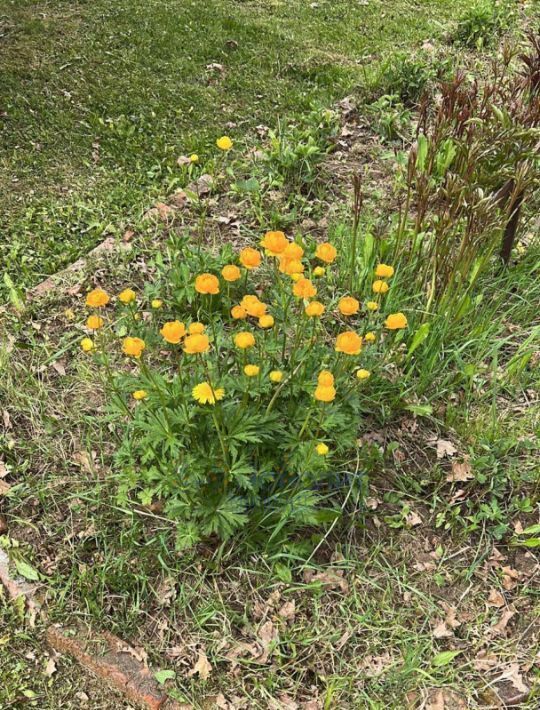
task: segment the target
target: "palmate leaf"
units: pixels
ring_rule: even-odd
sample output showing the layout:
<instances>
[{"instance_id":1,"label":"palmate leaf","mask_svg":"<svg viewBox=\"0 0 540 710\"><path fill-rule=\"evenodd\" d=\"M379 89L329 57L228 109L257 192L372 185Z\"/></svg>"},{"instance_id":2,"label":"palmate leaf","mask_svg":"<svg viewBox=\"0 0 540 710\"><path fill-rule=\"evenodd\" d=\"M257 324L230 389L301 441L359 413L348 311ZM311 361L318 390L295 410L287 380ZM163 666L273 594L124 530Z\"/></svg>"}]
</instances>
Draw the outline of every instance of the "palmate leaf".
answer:
<instances>
[{"instance_id":1,"label":"palmate leaf","mask_svg":"<svg viewBox=\"0 0 540 710\"><path fill-rule=\"evenodd\" d=\"M246 508L245 502L237 496L230 494L228 496L221 498L216 506L204 515L202 530L205 535L216 534L225 539L230 537L234 531L243 526L249 518L245 512Z\"/></svg>"}]
</instances>

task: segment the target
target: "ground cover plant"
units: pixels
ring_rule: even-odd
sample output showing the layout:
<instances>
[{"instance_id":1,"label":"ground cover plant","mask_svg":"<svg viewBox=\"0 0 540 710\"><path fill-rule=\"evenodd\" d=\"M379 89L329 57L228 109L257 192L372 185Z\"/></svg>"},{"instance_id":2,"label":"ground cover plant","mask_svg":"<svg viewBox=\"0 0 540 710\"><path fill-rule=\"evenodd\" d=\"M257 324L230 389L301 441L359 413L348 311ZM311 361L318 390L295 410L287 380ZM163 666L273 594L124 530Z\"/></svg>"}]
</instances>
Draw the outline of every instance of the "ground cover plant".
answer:
<instances>
[{"instance_id":1,"label":"ground cover plant","mask_svg":"<svg viewBox=\"0 0 540 710\"><path fill-rule=\"evenodd\" d=\"M322 108L303 105L290 121L267 121L252 133L222 124L171 154L169 178L151 178L144 219L134 219L83 265L26 294L13 274L3 283L10 301L1 312L0 546L16 571L34 583L52 621L112 631L127 640L176 699L193 707L322 708L344 707L443 708L520 706L531 710L538 705L538 356L540 296L534 102L536 39L522 35L486 56L479 44L425 84L432 100L403 105L400 80ZM42 707L121 707L124 702L43 644L41 622L1 597L0 665L11 678L0 690L0 705ZM343 5L313 9L304 37L321 39L321 16L347 23L352 13ZM506 267L498 255L521 188L525 189ZM273 6L272 17L282 29L298 7ZM500 189L516 174L524 179L501 200ZM125 160L145 160L134 144ZM453 49L452 27L439 38ZM242 2L241 16L259 5ZM267 7L256 19L266 29Z\"/></svg>"}]
</instances>

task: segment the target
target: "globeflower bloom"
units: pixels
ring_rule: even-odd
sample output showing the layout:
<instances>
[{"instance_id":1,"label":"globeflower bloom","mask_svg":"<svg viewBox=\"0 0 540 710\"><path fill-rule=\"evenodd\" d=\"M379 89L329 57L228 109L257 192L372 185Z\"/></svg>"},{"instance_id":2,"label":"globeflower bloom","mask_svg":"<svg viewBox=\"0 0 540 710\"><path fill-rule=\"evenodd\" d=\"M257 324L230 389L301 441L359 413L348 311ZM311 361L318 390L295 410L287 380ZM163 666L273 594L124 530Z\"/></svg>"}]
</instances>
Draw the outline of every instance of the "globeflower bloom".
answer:
<instances>
[{"instance_id":1,"label":"globeflower bloom","mask_svg":"<svg viewBox=\"0 0 540 710\"><path fill-rule=\"evenodd\" d=\"M323 314L325 310L325 306L321 302L317 301L311 301L305 308L305 314L309 317L319 317Z\"/></svg>"},{"instance_id":2,"label":"globeflower bloom","mask_svg":"<svg viewBox=\"0 0 540 710\"><path fill-rule=\"evenodd\" d=\"M239 268L235 265L227 265L223 267L223 268L221 273L225 281L230 282L238 281L241 277L241 273Z\"/></svg>"},{"instance_id":3,"label":"globeflower bloom","mask_svg":"<svg viewBox=\"0 0 540 710\"><path fill-rule=\"evenodd\" d=\"M334 385L334 377L332 373L328 370L322 370L318 376L318 385L323 386L330 386Z\"/></svg>"},{"instance_id":4,"label":"globeflower bloom","mask_svg":"<svg viewBox=\"0 0 540 710\"><path fill-rule=\"evenodd\" d=\"M339 334L336 339L335 348L336 351L349 355L356 355L360 353L362 345L362 339L355 331L348 331Z\"/></svg>"},{"instance_id":5,"label":"globeflower bloom","mask_svg":"<svg viewBox=\"0 0 540 710\"><path fill-rule=\"evenodd\" d=\"M394 274L394 267L389 265L384 264L380 263L375 270L375 275L379 278L391 278Z\"/></svg>"},{"instance_id":6,"label":"globeflower bloom","mask_svg":"<svg viewBox=\"0 0 540 710\"><path fill-rule=\"evenodd\" d=\"M231 315L234 320L243 319L247 318L247 312L243 306L239 305L235 305L231 310Z\"/></svg>"},{"instance_id":7,"label":"globeflower bloom","mask_svg":"<svg viewBox=\"0 0 540 710\"><path fill-rule=\"evenodd\" d=\"M154 309L160 309L163 305L163 301L160 299L153 299L151 302L151 307Z\"/></svg>"},{"instance_id":8,"label":"globeflower bloom","mask_svg":"<svg viewBox=\"0 0 540 710\"><path fill-rule=\"evenodd\" d=\"M223 399L225 392L224 388L213 388L209 382L204 382L195 386L192 391L192 396L198 403L215 405L216 401L219 401Z\"/></svg>"},{"instance_id":9,"label":"globeflower bloom","mask_svg":"<svg viewBox=\"0 0 540 710\"><path fill-rule=\"evenodd\" d=\"M203 294L210 295L214 295L219 293L219 282L218 278L214 275L209 273L204 273L197 276L195 282L195 288L198 293Z\"/></svg>"},{"instance_id":10,"label":"globeflower bloom","mask_svg":"<svg viewBox=\"0 0 540 710\"><path fill-rule=\"evenodd\" d=\"M317 289L309 279L301 278L293 285L293 293L296 297L305 299L314 297L317 293Z\"/></svg>"},{"instance_id":11,"label":"globeflower bloom","mask_svg":"<svg viewBox=\"0 0 540 710\"><path fill-rule=\"evenodd\" d=\"M131 288L127 288L118 295L118 299L123 303L127 305L135 301L136 299L136 293Z\"/></svg>"},{"instance_id":12,"label":"globeflower bloom","mask_svg":"<svg viewBox=\"0 0 540 710\"><path fill-rule=\"evenodd\" d=\"M322 456L326 456L329 452L329 448L325 443L321 442L317 444L315 448L317 453Z\"/></svg>"},{"instance_id":13,"label":"globeflower bloom","mask_svg":"<svg viewBox=\"0 0 540 710\"><path fill-rule=\"evenodd\" d=\"M148 395L146 391L142 389L141 390L137 390L132 393L133 398L137 401L140 401L146 399Z\"/></svg>"},{"instance_id":14,"label":"globeflower bloom","mask_svg":"<svg viewBox=\"0 0 540 710\"><path fill-rule=\"evenodd\" d=\"M177 320L171 321L165 323L161 329L160 333L167 342L171 344L178 344L183 337L184 337L186 333L186 329L184 323Z\"/></svg>"},{"instance_id":15,"label":"globeflower bloom","mask_svg":"<svg viewBox=\"0 0 540 710\"><path fill-rule=\"evenodd\" d=\"M261 328L265 329L273 327L275 320L274 322L274 317L271 315L267 314L260 317L258 323Z\"/></svg>"},{"instance_id":16,"label":"globeflower bloom","mask_svg":"<svg viewBox=\"0 0 540 710\"><path fill-rule=\"evenodd\" d=\"M284 257L279 257L279 271L288 275L293 276L301 274L304 270L304 266L300 260L292 258Z\"/></svg>"},{"instance_id":17,"label":"globeflower bloom","mask_svg":"<svg viewBox=\"0 0 540 710\"><path fill-rule=\"evenodd\" d=\"M398 313L390 314L386 319L384 325L390 330L395 330L407 328L408 322L406 317L403 313L399 312Z\"/></svg>"},{"instance_id":18,"label":"globeflower bloom","mask_svg":"<svg viewBox=\"0 0 540 710\"><path fill-rule=\"evenodd\" d=\"M188 329L189 334L191 335L204 333L206 326L202 323L198 322L194 322L192 323L191 323Z\"/></svg>"},{"instance_id":19,"label":"globeflower bloom","mask_svg":"<svg viewBox=\"0 0 540 710\"><path fill-rule=\"evenodd\" d=\"M286 259L296 260L297 261L301 260L304 254L304 249L298 243L294 242L289 242L285 249L282 253L282 257Z\"/></svg>"},{"instance_id":20,"label":"globeflower bloom","mask_svg":"<svg viewBox=\"0 0 540 710\"><path fill-rule=\"evenodd\" d=\"M372 288L373 292L377 294L385 294L389 289L389 284L382 280L375 280L373 283Z\"/></svg>"},{"instance_id":21,"label":"globeflower bloom","mask_svg":"<svg viewBox=\"0 0 540 710\"><path fill-rule=\"evenodd\" d=\"M125 355L137 358L140 358L145 348L145 342L141 338L135 337L126 337L123 341L123 351Z\"/></svg>"},{"instance_id":22,"label":"globeflower bloom","mask_svg":"<svg viewBox=\"0 0 540 710\"><path fill-rule=\"evenodd\" d=\"M353 297L349 296L344 296L346 297L341 298L338 304L338 308L341 314L345 316L350 316L355 314L359 311L360 305L359 301Z\"/></svg>"},{"instance_id":23,"label":"globeflower bloom","mask_svg":"<svg viewBox=\"0 0 540 710\"><path fill-rule=\"evenodd\" d=\"M282 381L283 377L283 372L279 370L274 370L269 373L269 379L274 383L279 383Z\"/></svg>"},{"instance_id":24,"label":"globeflower bloom","mask_svg":"<svg viewBox=\"0 0 540 710\"><path fill-rule=\"evenodd\" d=\"M318 385L315 391L314 395L315 399L319 401L328 403L334 401L336 394L336 388L332 385L326 386Z\"/></svg>"},{"instance_id":25,"label":"globeflower bloom","mask_svg":"<svg viewBox=\"0 0 540 710\"><path fill-rule=\"evenodd\" d=\"M261 263L261 255L259 251L251 247L247 247L242 249L239 255L240 262L246 269L250 270L258 267Z\"/></svg>"},{"instance_id":26,"label":"globeflower bloom","mask_svg":"<svg viewBox=\"0 0 540 710\"><path fill-rule=\"evenodd\" d=\"M200 354L208 352L210 348L210 344L208 336L201 334L193 334L186 337L183 344L183 349L186 354Z\"/></svg>"},{"instance_id":27,"label":"globeflower bloom","mask_svg":"<svg viewBox=\"0 0 540 710\"><path fill-rule=\"evenodd\" d=\"M370 370L364 369L359 369L356 373L357 378L360 380L364 380L369 378L371 374Z\"/></svg>"},{"instance_id":28,"label":"globeflower bloom","mask_svg":"<svg viewBox=\"0 0 540 710\"><path fill-rule=\"evenodd\" d=\"M242 331L235 335L234 340L235 345L240 349L247 349L253 347L255 344L255 339L252 333L246 331Z\"/></svg>"},{"instance_id":29,"label":"globeflower bloom","mask_svg":"<svg viewBox=\"0 0 540 710\"><path fill-rule=\"evenodd\" d=\"M313 272L313 276L319 278L324 276L326 272L325 268L321 266L318 266L314 268Z\"/></svg>"},{"instance_id":30,"label":"globeflower bloom","mask_svg":"<svg viewBox=\"0 0 540 710\"><path fill-rule=\"evenodd\" d=\"M109 304L110 298L106 292L102 289L96 288L87 294L86 301L86 306L94 308L99 308Z\"/></svg>"},{"instance_id":31,"label":"globeflower bloom","mask_svg":"<svg viewBox=\"0 0 540 710\"><path fill-rule=\"evenodd\" d=\"M369 301L367 302L366 303L366 308L370 311L375 311L379 309L379 305L377 302L373 301Z\"/></svg>"},{"instance_id":32,"label":"globeflower bloom","mask_svg":"<svg viewBox=\"0 0 540 710\"><path fill-rule=\"evenodd\" d=\"M322 261L328 264L330 264L336 259L337 255L337 250L333 245L328 242L317 245L315 256Z\"/></svg>"},{"instance_id":33,"label":"globeflower bloom","mask_svg":"<svg viewBox=\"0 0 540 710\"><path fill-rule=\"evenodd\" d=\"M372 343L376 341L376 334L373 332L369 332L364 335L364 341L367 342Z\"/></svg>"},{"instance_id":34,"label":"globeflower bloom","mask_svg":"<svg viewBox=\"0 0 540 710\"><path fill-rule=\"evenodd\" d=\"M249 377L253 377L258 375L260 371L260 367L256 365L250 364L249 364L244 367L244 371L245 375Z\"/></svg>"},{"instance_id":35,"label":"globeflower bloom","mask_svg":"<svg viewBox=\"0 0 540 710\"><path fill-rule=\"evenodd\" d=\"M81 348L84 352L88 352L92 351L95 347L93 340L90 338L86 337L81 340L80 344Z\"/></svg>"},{"instance_id":36,"label":"globeflower bloom","mask_svg":"<svg viewBox=\"0 0 540 710\"><path fill-rule=\"evenodd\" d=\"M230 150L233 146L233 141L227 136L222 136L216 140L216 144L219 149L226 152Z\"/></svg>"},{"instance_id":37,"label":"globeflower bloom","mask_svg":"<svg viewBox=\"0 0 540 710\"><path fill-rule=\"evenodd\" d=\"M265 315L267 309L267 305L260 301L256 295L249 295L244 296L242 300L240 305L246 312L250 316L259 318Z\"/></svg>"},{"instance_id":38,"label":"globeflower bloom","mask_svg":"<svg viewBox=\"0 0 540 710\"><path fill-rule=\"evenodd\" d=\"M286 248L288 244L288 241L285 235L282 231L269 231L268 230L261 241L261 246L265 248L267 254L274 257L280 255Z\"/></svg>"},{"instance_id":39,"label":"globeflower bloom","mask_svg":"<svg viewBox=\"0 0 540 710\"><path fill-rule=\"evenodd\" d=\"M103 327L105 321L100 316L96 315L90 315L87 319L86 325L88 329L93 330L97 330Z\"/></svg>"}]
</instances>

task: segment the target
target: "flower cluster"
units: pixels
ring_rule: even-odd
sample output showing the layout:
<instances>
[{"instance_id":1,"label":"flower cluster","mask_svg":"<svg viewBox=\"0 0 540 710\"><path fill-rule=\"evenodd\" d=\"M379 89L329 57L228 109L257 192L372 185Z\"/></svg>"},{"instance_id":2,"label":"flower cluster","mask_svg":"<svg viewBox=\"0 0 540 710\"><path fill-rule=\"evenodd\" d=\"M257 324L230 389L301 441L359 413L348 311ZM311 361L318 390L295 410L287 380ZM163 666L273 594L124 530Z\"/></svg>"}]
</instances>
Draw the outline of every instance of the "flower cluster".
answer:
<instances>
[{"instance_id":1,"label":"flower cluster","mask_svg":"<svg viewBox=\"0 0 540 710\"><path fill-rule=\"evenodd\" d=\"M402 312L384 313L394 267L382 263L374 266L371 298L363 301L360 294L340 291L339 283L346 283L338 249L333 243L291 240L282 230L266 231L257 245L242 247L235 256L229 249L218 255L197 256L186 248L174 259L192 273L187 283L178 283L173 271L159 282L170 285L156 292L150 283L145 294L127 286L114 299L99 287L89 292L82 350L104 363L122 417L128 417L125 447L119 453L129 484L125 490L135 489L146 498L155 495L169 499L176 515L203 518L225 504L238 525L249 505L260 505L262 500L277 500L279 491L289 488L292 475L302 490L332 473L332 459L354 445L354 428L349 425L359 414L367 382L381 366L384 348L390 353L395 331L406 329L408 320ZM223 136L216 144L224 152L231 150L233 142ZM205 524L209 531L225 524L222 517ZM184 507L191 500L193 511ZM117 355L125 358L121 367Z\"/></svg>"}]
</instances>

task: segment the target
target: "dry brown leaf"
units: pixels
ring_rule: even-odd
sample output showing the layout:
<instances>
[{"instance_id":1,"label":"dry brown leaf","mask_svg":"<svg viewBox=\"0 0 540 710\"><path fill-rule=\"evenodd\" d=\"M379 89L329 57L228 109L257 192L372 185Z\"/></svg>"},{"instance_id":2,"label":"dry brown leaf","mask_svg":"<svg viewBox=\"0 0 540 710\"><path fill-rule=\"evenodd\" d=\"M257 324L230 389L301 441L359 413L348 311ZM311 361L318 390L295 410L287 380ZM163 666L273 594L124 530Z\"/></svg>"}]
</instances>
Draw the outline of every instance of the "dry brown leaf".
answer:
<instances>
[{"instance_id":1,"label":"dry brown leaf","mask_svg":"<svg viewBox=\"0 0 540 710\"><path fill-rule=\"evenodd\" d=\"M4 460L0 460L0 479L4 478L7 476L9 472L6 465L3 461Z\"/></svg>"},{"instance_id":2,"label":"dry brown leaf","mask_svg":"<svg viewBox=\"0 0 540 710\"><path fill-rule=\"evenodd\" d=\"M465 482L470 480L474 478L474 475L472 471L472 467L469 461L465 461L461 462L454 461L452 464L452 468L445 481L452 482Z\"/></svg>"},{"instance_id":3,"label":"dry brown leaf","mask_svg":"<svg viewBox=\"0 0 540 710\"><path fill-rule=\"evenodd\" d=\"M487 602L488 607L489 606L500 608L506 605L505 599L501 593L497 589L492 589L489 594Z\"/></svg>"},{"instance_id":4,"label":"dry brown leaf","mask_svg":"<svg viewBox=\"0 0 540 710\"><path fill-rule=\"evenodd\" d=\"M188 676L190 677L198 674L202 680L206 680L212 671L212 667L208 660L206 655L204 651L200 649L197 661L193 668L188 672Z\"/></svg>"},{"instance_id":5,"label":"dry brown leaf","mask_svg":"<svg viewBox=\"0 0 540 710\"><path fill-rule=\"evenodd\" d=\"M288 601L290 602L285 602L279 610L278 615L282 618L286 620L294 620L295 614L295 600Z\"/></svg>"},{"instance_id":6,"label":"dry brown leaf","mask_svg":"<svg viewBox=\"0 0 540 710\"><path fill-rule=\"evenodd\" d=\"M421 525L423 521L419 514L416 511L412 510L406 515L406 523L411 527L415 527Z\"/></svg>"},{"instance_id":7,"label":"dry brown leaf","mask_svg":"<svg viewBox=\"0 0 540 710\"><path fill-rule=\"evenodd\" d=\"M484 650L480 652L474 660L473 663L475 670L482 671L491 671L499 662L498 658L493 654L491 654Z\"/></svg>"},{"instance_id":8,"label":"dry brown leaf","mask_svg":"<svg viewBox=\"0 0 540 710\"><path fill-rule=\"evenodd\" d=\"M12 486L4 481L0 480L0 497L7 494L11 487Z\"/></svg>"},{"instance_id":9,"label":"dry brown leaf","mask_svg":"<svg viewBox=\"0 0 540 710\"><path fill-rule=\"evenodd\" d=\"M437 624L433 630L433 638L439 639L450 638L454 636L453 630L449 628L443 620Z\"/></svg>"},{"instance_id":10,"label":"dry brown leaf","mask_svg":"<svg viewBox=\"0 0 540 710\"><path fill-rule=\"evenodd\" d=\"M518 581L519 581L520 575L518 571L508 566L504 566L502 569L503 576L502 581L502 585L505 590L508 591L512 590L516 586Z\"/></svg>"},{"instance_id":11,"label":"dry brown leaf","mask_svg":"<svg viewBox=\"0 0 540 710\"><path fill-rule=\"evenodd\" d=\"M272 655L274 646L278 638L278 633L272 621L268 620L259 629L257 640L262 648L262 653L255 659L260 663L266 663Z\"/></svg>"},{"instance_id":12,"label":"dry brown leaf","mask_svg":"<svg viewBox=\"0 0 540 710\"><path fill-rule=\"evenodd\" d=\"M321 584L325 590L340 589L343 593L347 593L349 590L349 586L347 582L343 577L343 570L338 570L334 571L330 570L323 572L313 573L313 570L305 570L304 575L305 582L316 582Z\"/></svg>"},{"instance_id":13,"label":"dry brown leaf","mask_svg":"<svg viewBox=\"0 0 540 710\"><path fill-rule=\"evenodd\" d=\"M452 690L444 688L433 688L427 691L427 696L423 707L427 710L466 710L468 706L466 701L462 697Z\"/></svg>"},{"instance_id":14,"label":"dry brown leaf","mask_svg":"<svg viewBox=\"0 0 540 710\"><path fill-rule=\"evenodd\" d=\"M56 372L61 376L66 376L65 361L59 360L60 361L53 362L51 365Z\"/></svg>"},{"instance_id":15,"label":"dry brown leaf","mask_svg":"<svg viewBox=\"0 0 540 710\"><path fill-rule=\"evenodd\" d=\"M452 457L457 453L457 449L451 441L438 438L435 443L436 443L437 458L441 459L445 457Z\"/></svg>"},{"instance_id":16,"label":"dry brown leaf","mask_svg":"<svg viewBox=\"0 0 540 710\"><path fill-rule=\"evenodd\" d=\"M46 676L50 677L57 671L56 664L54 658L50 657L52 658L49 658L45 668L44 673Z\"/></svg>"},{"instance_id":17,"label":"dry brown leaf","mask_svg":"<svg viewBox=\"0 0 540 710\"><path fill-rule=\"evenodd\" d=\"M506 627L516 612L511 610L507 610L502 613L499 621L493 626L489 630L489 634L494 637L501 635L505 632Z\"/></svg>"},{"instance_id":18,"label":"dry brown leaf","mask_svg":"<svg viewBox=\"0 0 540 710\"><path fill-rule=\"evenodd\" d=\"M382 654L377 656L369 655L364 657L360 663L360 667L362 671L372 677L376 677L382 675L386 669L392 665L393 659L387 651Z\"/></svg>"}]
</instances>

